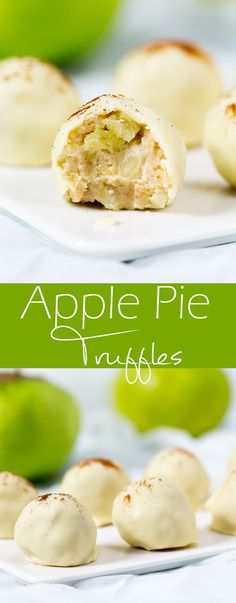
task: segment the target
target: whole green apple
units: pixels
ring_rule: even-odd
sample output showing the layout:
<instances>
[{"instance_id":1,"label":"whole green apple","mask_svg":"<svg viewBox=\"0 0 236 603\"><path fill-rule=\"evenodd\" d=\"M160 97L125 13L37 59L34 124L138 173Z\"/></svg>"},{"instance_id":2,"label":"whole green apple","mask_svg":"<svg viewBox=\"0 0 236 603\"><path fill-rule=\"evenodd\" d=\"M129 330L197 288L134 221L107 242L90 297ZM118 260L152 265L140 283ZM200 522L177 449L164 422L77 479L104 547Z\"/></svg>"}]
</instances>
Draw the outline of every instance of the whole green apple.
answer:
<instances>
[{"instance_id":1,"label":"whole green apple","mask_svg":"<svg viewBox=\"0 0 236 603\"><path fill-rule=\"evenodd\" d=\"M79 412L77 403L69 394L60 388L48 382L38 378L28 378L18 375L0 374L0 471L10 471L30 479L37 479L49 476L59 469L68 455L76 439L79 428Z\"/></svg>"},{"instance_id":2,"label":"whole green apple","mask_svg":"<svg viewBox=\"0 0 236 603\"><path fill-rule=\"evenodd\" d=\"M100 0L94 1L74 0L0 0L0 21L1 25L0 48L0 58L13 55L29 55L57 63L64 63L75 59L83 55L94 46L107 29L115 9L119 3L119 0Z\"/></svg>"},{"instance_id":3,"label":"whole green apple","mask_svg":"<svg viewBox=\"0 0 236 603\"><path fill-rule=\"evenodd\" d=\"M124 371L120 373L115 385L114 394L116 407L120 412L134 423L138 430L143 431L149 430L157 427L168 426L185 430L195 437L217 426L222 419L229 405L230 394L229 383L224 373L217 369L167 369L157 368L152 370L152 377L147 385L142 385L139 380L134 384L129 384L125 377Z\"/></svg>"}]
</instances>

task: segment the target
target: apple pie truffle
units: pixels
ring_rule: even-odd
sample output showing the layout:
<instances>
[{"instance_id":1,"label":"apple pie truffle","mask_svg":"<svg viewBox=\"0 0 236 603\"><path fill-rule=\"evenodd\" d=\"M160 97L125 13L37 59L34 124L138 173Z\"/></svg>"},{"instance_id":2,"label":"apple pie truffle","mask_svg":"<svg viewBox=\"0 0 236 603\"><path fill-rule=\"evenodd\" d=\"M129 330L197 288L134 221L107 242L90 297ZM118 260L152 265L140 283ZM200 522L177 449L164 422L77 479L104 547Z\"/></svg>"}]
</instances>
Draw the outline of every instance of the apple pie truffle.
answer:
<instances>
[{"instance_id":1,"label":"apple pie truffle","mask_svg":"<svg viewBox=\"0 0 236 603\"><path fill-rule=\"evenodd\" d=\"M37 497L24 508L17 521L15 527L15 540L17 545L27 559L37 564L64 567L76 566L86 564L96 560L98 551L96 544L96 526L91 516L83 507L78 500L70 495L63 493L49 493Z\"/></svg>"},{"instance_id":2,"label":"apple pie truffle","mask_svg":"<svg viewBox=\"0 0 236 603\"><path fill-rule=\"evenodd\" d=\"M236 86L231 92L220 97L220 98L211 109L208 114L205 130L205 144L211 156L217 170L228 183L234 187L236 187L236 170L235 166L236 148Z\"/></svg>"},{"instance_id":3,"label":"apple pie truffle","mask_svg":"<svg viewBox=\"0 0 236 603\"><path fill-rule=\"evenodd\" d=\"M6 471L0 473L0 539L10 539L14 538L14 529L16 521L23 508L38 494L32 484L22 477L18 476Z\"/></svg>"},{"instance_id":4,"label":"apple pie truffle","mask_svg":"<svg viewBox=\"0 0 236 603\"><path fill-rule=\"evenodd\" d=\"M62 126L57 135L53 146L52 163L59 191L66 200L75 203L98 202L110 210L128 209L163 208L174 201L183 184L186 150L183 140L173 125L150 109L122 96L106 94L91 101L79 108Z\"/></svg>"},{"instance_id":5,"label":"apple pie truffle","mask_svg":"<svg viewBox=\"0 0 236 603\"><path fill-rule=\"evenodd\" d=\"M207 502L207 509L211 512L212 520L210 528L215 531L227 534L236 535L236 515L235 511L236 507L236 472L234 469L226 480L210 498Z\"/></svg>"},{"instance_id":6,"label":"apple pie truffle","mask_svg":"<svg viewBox=\"0 0 236 603\"><path fill-rule=\"evenodd\" d=\"M0 127L1 131L0 144L0 164L16 166L39 166L51 163L51 147L57 131L62 123L80 104L80 98L74 85L61 71L54 66L31 57L14 57L0 61Z\"/></svg>"},{"instance_id":7,"label":"apple pie truffle","mask_svg":"<svg viewBox=\"0 0 236 603\"><path fill-rule=\"evenodd\" d=\"M209 55L200 48L185 41L171 40L164 40L137 49L131 52L123 58L117 68L114 81L114 88L115 92L127 95L146 105L167 118L178 128L188 146L195 146L202 142L204 126L207 112L222 91L222 83L217 67Z\"/></svg>"},{"instance_id":8,"label":"apple pie truffle","mask_svg":"<svg viewBox=\"0 0 236 603\"><path fill-rule=\"evenodd\" d=\"M189 501L185 493L173 482L165 480L165 478L153 478L133 483L124 489L116 498L113 505L113 511L112 516L114 525L116 526L122 538L129 544L134 547L139 547L149 550L158 550L184 547L198 542L198 537L194 513L190 506Z\"/></svg>"},{"instance_id":9,"label":"apple pie truffle","mask_svg":"<svg viewBox=\"0 0 236 603\"><path fill-rule=\"evenodd\" d=\"M164 476L168 479L174 480L185 492L189 499L191 506L195 510L201 507L208 496L210 483L208 475L200 460L191 452L182 448L169 448L163 450L155 455L151 461L145 473L146 477Z\"/></svg>"},{"instance_id":10,"label":"apple pie truffle","mask_svg":"<svg viewBox=\"0 0 236 603\"><path fill-rule=\"evenodd\" d=\"M61 485L62 490L67 492L78 498L82 502L92 515L95 521L97 526L102 526L111 524L112 520L112 505L114 500L117 495L130 481L126 473L122 467L116 463L110 460L101 458L89 458L75 465L66 472Z\"/></svg>"}]
</instances>

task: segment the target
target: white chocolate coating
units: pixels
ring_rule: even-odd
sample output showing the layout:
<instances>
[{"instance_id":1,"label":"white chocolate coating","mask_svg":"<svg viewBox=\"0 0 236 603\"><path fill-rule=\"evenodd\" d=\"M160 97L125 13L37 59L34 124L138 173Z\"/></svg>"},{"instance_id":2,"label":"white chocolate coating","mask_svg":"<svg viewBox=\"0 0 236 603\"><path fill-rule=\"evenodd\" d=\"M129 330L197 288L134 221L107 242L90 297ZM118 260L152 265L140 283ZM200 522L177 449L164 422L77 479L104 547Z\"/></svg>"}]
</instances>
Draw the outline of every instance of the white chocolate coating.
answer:
<instances>
[{"instance_id":1,"label":"white chocolate coating","mask_svg":"<svg viewBox=\"0 0 236 603\"><path fill-rule=\"evenodd\" d=\"M227 534L236 535L236 515L235 511L236 507L236 471L233 471L226 480L210 498L207 502L207 509L211 512L212 516L211 528L212 530Z\"/></svg>"},{"instance_id":2,"label":"white chocolate coating","mask_svg":"<svg viewBox=\"0 0 236 603\"><path fill-rule=\"evenodd\" d=\"M169 448L157 453L151 461L145 473L146 477L164 476L168 479L173 480L184 490L188 497L191 505L194 510L198 509L204 504L209 492L209 478L205 469L197 457L190 451L180 448Z\"/></svg>"},{"instance_id":3,"label":"white chocolate coating","mask_svg":"<svg viewBox=\"0 0 236 603\"><path fill-rule=\"evenodd\" d=\"M117 68L114 81L114 88L115 92L127 95L150 107L174 123L179 130L188 146L198 145L202 142L204 126L207 112L222 91L222 83L216 66L209 55L196 46L183 41L167 40L151 44L135 50L124 57Z\"/></svg>"},{"instance_id":4,"label":"white chocolate coating","mask_svg":"<svg viewBox=\"0 0 236 603\"><path fill-rule=\"evenodd\" d=\"M0 143L0 164L20 166L37 166L51 164L51 147L57 131L62 123L80 104L78 92L70 80L66 77L54 66L30 57L16 57L0 60L0 128L1 132Z\"/></svg>"},{"instance_id":5,"label":"white chocolate coating","mask_svg":"<svg viewBox=\"0 0 236 603\"><path fill-rule=\"evenodd\" d=\"M207 117L204 141L205 145L210 153L216 168L226 181L234 187L236 187L236 171L235 167L236 147L236 86L231 92L220 97L220 98L209 112Z\"/></svg>"},{"instance_id":6,"label":"white chocolate coating","mask_svg":"<svg viewBox=\"0 0 236 603\"><path fill-rule=\"evenodd\" d=\"M8 472L0 472L0 539L9 539L14 538L14 529L17 518L27 503L37 496L37 492L30 482L21 477Z\"/></svg>"},{"instance_id":7,"label":"white chocolate coating","mask_svg":"<svg viewBox=\"0 0 236 603\"><path fill-rule=\"evenodd\" d=\"M57 566L66 567L87 564L96 560L98 551L96 544L96 526L91 516L83 507L77 499L65 493L54 493L42 495L36 498L25 507L17 520L15 528L15 540L17 545L28 560L41 565Z\"/></svg>"},{"instance_id":8,"label":"white chocolate coating","mask_svg":"<svg viewBox=\"0 0 236 603\"><path fill-rule=\"evenodd\" d=\"M184 547L194 543L198 542L198 536L194 514L190 506L187 496L176 484L161 478L153 478L134 483L125 488L116 498L113 505L113 511L112 516L114 525L116 526L122 538L133 547L139 547L149 550L158 550Z\"/></svg>"},{"instance_id":9,"label":"white chocolate coating","mask_svg":"<svg viewBox=\"0 0 236 603\"><path fill-rule=\"evenodd\" d=\"M55 174L58 190L65 199L76 203L99 202L109 209L127 209L162 208L172 203L183 186L186 154L185 144L174 126L150 109L140 105L134 101L119 95L106 94L91 101L84 105L63 124L56 137L52 153L52 166Z\"/></svg>"},{"instance_id":10,"label":"white chocolate coating","mask_svg":"<svg viewBox=\"0 0 236 603\"><path fill-rule=\"evenodd\" d=\"M61 485L62 490L71 494L79 499L89 511L93 517L97 526L109 525L112 521L112 507L114 499L117 495L130 481L124 469L117 464L107 459L97 458L90 458L75 465L66 472Z\"/></svg>"}]
</instances>

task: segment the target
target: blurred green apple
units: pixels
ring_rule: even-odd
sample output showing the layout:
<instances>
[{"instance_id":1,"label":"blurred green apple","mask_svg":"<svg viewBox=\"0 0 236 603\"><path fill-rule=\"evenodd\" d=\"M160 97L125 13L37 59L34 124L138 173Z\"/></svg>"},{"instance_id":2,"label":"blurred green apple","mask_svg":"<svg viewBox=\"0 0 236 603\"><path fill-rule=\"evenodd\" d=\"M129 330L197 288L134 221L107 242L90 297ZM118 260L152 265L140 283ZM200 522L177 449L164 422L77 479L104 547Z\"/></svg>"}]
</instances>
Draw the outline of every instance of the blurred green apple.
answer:
<instances>
[{"instance_id":1,"label":"blurred green apple","mask_svg":"<svg viewBox=\"0 0 236 603\"><path fill-rule=\"evenodd\" d=\"M26 378L17 374L13 375L5 374L0 374L0 471L7 470L30 479L44 478L54 473L62 465L69 453L76 439L79 428L79 412L77 403L69 394L53 384L38 378Z\"/></svg>"},{"instance_id":2,"label":"blurred green apple","mask_svg":"<svg viewBox=\"0 0 236 603\"><path fill-rule=\"evenodd\" d=\"M1 25L0 48L0 58L13 55L29 55L57 63L64 63L75 59L83 55L94 46L107 29L113 14L120 0L98 0L93 2L84 0L0 0L0 21Z\"/></svg>"},{"instance_id":3,"label":"blurred green apple","mask_svg":"<svg viewBox=\"0 0 236 603\"><path fill-rule=\"evenodd\" d=\"M163 426L168 426L185 430L195 436L199 435L215 427L219 424L228 408L230 396L230 391L228 381L224 373L217 369L166 369L157 368L152 370L152 376L150 382L146 385L142 385L139 381L130 385L126 380L124 372L120 373L115 385L114 394L116 407L120 412L134 423L138 430L144 431Z\"/></svg>"}]
</instances>

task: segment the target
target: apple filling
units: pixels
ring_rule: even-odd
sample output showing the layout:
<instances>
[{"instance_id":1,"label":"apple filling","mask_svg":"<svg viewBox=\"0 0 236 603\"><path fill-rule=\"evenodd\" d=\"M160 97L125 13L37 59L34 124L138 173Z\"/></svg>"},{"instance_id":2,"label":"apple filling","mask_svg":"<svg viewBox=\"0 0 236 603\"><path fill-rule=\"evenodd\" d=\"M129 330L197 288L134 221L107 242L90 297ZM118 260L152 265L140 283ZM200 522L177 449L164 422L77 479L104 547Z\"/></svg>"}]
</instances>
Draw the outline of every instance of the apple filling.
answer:
<instances>
[{"instance_id":1,"label":"apple filling","mask_svg":"<svg viewBox=\"0 0 236 603\"><path fill-rule=\"evenodd\" d=\"M140 124L117 110L107 115L103 115L86 121L69 133L67 142L58 163L68 187L67 199L75 203L81 203L98 201L107 208L117 210L122 208L127 209L162 208L168 204L170 182L166 167L166 159L162 151L153 138L149 129L144 125Z\"/></svg>"}]
</instances>

